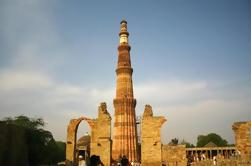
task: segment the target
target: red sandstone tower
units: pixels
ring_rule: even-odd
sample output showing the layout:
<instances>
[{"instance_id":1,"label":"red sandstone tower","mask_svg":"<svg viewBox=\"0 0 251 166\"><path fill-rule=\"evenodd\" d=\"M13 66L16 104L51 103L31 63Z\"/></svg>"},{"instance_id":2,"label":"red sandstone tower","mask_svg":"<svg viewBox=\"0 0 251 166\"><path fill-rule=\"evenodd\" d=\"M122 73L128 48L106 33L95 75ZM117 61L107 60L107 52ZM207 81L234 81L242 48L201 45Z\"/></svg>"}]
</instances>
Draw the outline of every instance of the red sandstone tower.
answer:
<instances>
[{"instance_id":1,"label":"red sandstone tower","mask_svg":"<svg viewBox=\"0 0 251 166\"><path fill-rule=\"evenodd\" d=\"M115 108L114 125L113 135L112 154L112 158L115 160L124 155L131 161L138 161L137 148L137 139L136 122L135 111L136 103L136 99L134 99L133 92L132 76L133 70L131 66L130 53L130 46L128 42L128 38L129 34L127 31L127 23L124 19L121 23L120 33L119 34L120 38L120 42L118 48L118 62L116 72L117 76L116 87L116 97L113 102Z\"/></svg>"}]
</instances>

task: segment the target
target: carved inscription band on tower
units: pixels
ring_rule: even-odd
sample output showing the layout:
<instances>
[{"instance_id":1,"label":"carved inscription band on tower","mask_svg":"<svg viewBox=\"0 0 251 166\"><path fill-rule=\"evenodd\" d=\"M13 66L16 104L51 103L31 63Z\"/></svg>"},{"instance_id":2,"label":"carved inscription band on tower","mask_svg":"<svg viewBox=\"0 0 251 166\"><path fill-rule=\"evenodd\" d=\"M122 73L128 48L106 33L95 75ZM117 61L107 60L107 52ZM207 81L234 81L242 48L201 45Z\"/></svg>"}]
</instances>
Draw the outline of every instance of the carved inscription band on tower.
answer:
<instances>
[{"instance_id":1,"label":"carved inscription band on tower","mask_svg":"<svg viewBox=\"0 0 251 166\"><path fill-rule=\"evenodd\" d=\"M133 91L132 76L133 70L131 66L130 53L130 46L128 42L128 38L129 34L127 31L127 22L123 20L121 23L120 34L119 32L120 42L118 48L118 62L116 72L117 76L116 85L116 97L113 101L114 106L115 110L114 123L113 137L112 152L112 159L116 160L121 156L126 155L130 161L138 161L137 146L136 118L135 114L136 100L133 95Z\"/></svg>"}]
</instances>

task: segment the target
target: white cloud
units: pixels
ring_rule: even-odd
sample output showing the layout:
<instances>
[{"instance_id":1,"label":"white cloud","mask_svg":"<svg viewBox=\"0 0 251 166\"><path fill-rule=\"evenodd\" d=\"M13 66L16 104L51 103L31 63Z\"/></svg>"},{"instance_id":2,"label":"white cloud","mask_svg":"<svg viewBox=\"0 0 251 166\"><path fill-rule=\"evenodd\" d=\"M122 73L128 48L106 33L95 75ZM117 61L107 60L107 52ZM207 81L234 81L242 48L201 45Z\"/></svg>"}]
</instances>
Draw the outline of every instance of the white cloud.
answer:
<instances>
[{"instance_id":1,"label":"white cloud","mask_svg":"<svg viewBox=\"0 0 251 166\"><path fill-rule=\"evenodd\" d=\"M237 98L224 98L224 94L228 95L224 89L211 94L211 88L210 84L202 81L197 82L176 80L171 80L167 81L158 81L149 83L137 84L135 87L135 97L138 103L136 109L138 115L142 115L145 103L153 106L154 116L162 115L166 117L167 121L163 128L163 141L167 142L174 137L184 138L194 143L198 134L202 134L208 132L217 132L229 140L233 141L231 126L234 121L238 121L250 119L250 97L245 99L241 98L242 94L245 96L251 96L248 91L241 91ZM66 136L66 131L67 125L70 119L85 116L92 118L96 118L99 103L104 101L107 102L109 112L113 117L113 106L112 101L115 95L115 87L107 87L102 89L97 87L86 87L62 83L44 73L34 71L14 70L4 70L0 72L0 113L1 117L14 116L21 114L44 118L47 123L47 129L52 131L56 139L63 140ZM221 99L217 93L221 93Z\"/></svg>"},{"instance_id":2,"label":"white cloud","mask_svg":"<svg viewBox=\"0 0 251 166\"><path fill-rule=\"evenodd\" d=\"M198 134L206 134L213 132L220 134L229 141L233 142L234 137L231 127L235 121L246 121L251 119L251 95L250 90L244 87L240 88L237 84L236 87L229 88L226 82L216 82L193 81L171 80L166 81L158 81L135 86L135 93L138 103L136 110L138 115L142 115L145 104L149 104L153 106L154 115L157 116L161 115L166 117L167 121L164 125L162 131L162 140L166 143L176 136L181 139L185 139L195 144Z\"/></svg>"},{"instance_id":3,"label":"white cloud","mask_svg":"<svg viewBox=\"0 0 251 166\"><path fill-rule=\"evenodd\" d=\"M174 80L170 80L166 81L163 81L147 82L142 85L136 85L135 88L135 96L141 100L145 102L156 102L160 104L164 104L167 102L175 101L179 101L190 98L198 96L200 93L204 92L204 93L208 90L208 86L206 82L202 82L198 81L198 82L194 81L194 82L190 81Z\"/></svg>"},{"instance_id":4,"label":"white cloud","mask_svg":"<svg viewBox=\"0 0 251 166\"><path fill-rule=\"evenodd\" d=\"M198 135L201 134L207 134L211 132L214 132L219 134L233 144L234 140L234 137L232 129L232 124L237 121L247 121L251 119L251 109L250 111L251 104L250 102L251 98L243 99L236 98L235 100L231 100L215 99L214 100L210 99L203 100L191 105L182 104L179 106L174 106L158 107L156 111L163 114L167 117L167 122L163 128L163 138L165 141L175 137L184 138L189 141L195 143Z\"/></svg>"},{"instance_id":5,"label":"white cloud","mask_svg":"<svg viewBox=\"0 0 251 166\"><path fill-rule=\"evenodd\" d=\"M8 90L23 89L30 88L28 89L41 88L47 88L53 85L52 84L52 83L45 75L38 73L30 71L2 71L0 77L0 89L3 90Z\"/></svg>"},{"instance_id":6,"label":"white cloud","mask_svg":"<svg viewBox=\"0 0 251 166\"><path fill-rule=\"evenodd\" d=\"M99 102L104 101L111 96L107 96L109 92L96 89L79 87L80 86L68 85L61 83L57 82L48 76L44 74L37 72L23 71L15 70L9 71L5 70L5 71L0 72L0 109L1 117L8 116L15 116L21 114L29 116L42 116L48 123L48 128L52 130L56 134L56 138L62 139L62 133L66 134L65 133L66 125L71 118L83 116L84 115L93 118L97 116L97 110ZM59 123L65 128L59 129L53 128ZM57 134L58 130L61 135ZM92 92L95 91L95 94Z\"/></svg>"}]
</instances>

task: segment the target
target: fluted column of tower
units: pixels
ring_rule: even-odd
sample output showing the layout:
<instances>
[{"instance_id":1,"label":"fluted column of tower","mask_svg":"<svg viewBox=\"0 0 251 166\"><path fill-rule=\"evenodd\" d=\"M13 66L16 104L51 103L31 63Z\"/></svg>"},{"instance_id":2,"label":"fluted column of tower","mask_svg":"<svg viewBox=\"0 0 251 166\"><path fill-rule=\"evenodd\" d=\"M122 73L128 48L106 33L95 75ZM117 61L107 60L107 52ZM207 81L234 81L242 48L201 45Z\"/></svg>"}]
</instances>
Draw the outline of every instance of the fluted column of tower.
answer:
<instances>
[{"instance_id":1,"label":"fluted column of tower","mask_svg":"<svg viewBox=\"0 0 251 166\"><path fill-rule=\"evenodd\" d=\"M119 32L120 42L118 48L118 62L116 72L117 76L116 87L116 97L113 102L115 110L114 125L113 135L112 154L112 158L115 160L124 155L131 161L138 161L137 146L136 118L135 114L136 100L133 95L133 91L132 76L133 70L131 66L130 53L130 46L128 42L128 38L129 34L127 31L127 23L124 19L121 23L120 34Z\"/></svg>"}]
</instances>

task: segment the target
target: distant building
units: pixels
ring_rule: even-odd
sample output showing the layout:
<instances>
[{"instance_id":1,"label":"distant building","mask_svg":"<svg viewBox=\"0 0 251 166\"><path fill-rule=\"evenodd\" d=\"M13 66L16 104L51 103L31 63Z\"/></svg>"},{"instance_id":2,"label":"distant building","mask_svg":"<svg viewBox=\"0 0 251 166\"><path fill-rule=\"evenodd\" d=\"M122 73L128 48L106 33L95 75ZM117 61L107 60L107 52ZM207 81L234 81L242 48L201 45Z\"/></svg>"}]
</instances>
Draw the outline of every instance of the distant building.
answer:
<instances>
[{"instance_id":1,"label":"distant building","mask_svg":"<svg viewBox=\"0 0 251 166\"><path fill-rule=\"evenodd\" d=\"M76 149L76 155L77 157L81 155L85 160L89 158L90 156L90 145L91 139L90 135L85 135L83 136L77 140Z\"/></svg>"}]
</instances>

